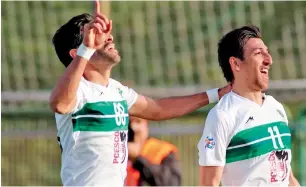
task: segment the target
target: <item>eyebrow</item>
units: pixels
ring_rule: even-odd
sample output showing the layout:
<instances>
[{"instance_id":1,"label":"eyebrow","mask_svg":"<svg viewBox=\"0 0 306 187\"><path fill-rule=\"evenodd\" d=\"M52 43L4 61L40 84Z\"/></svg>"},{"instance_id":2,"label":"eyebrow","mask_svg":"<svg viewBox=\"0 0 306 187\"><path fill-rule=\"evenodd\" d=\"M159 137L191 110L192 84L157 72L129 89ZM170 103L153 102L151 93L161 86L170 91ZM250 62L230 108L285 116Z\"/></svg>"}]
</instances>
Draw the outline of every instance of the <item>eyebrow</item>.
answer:
<instances>
[{"instance_id":1,"label":"eyebrow","mask_svg":"<svg viewBox=\"0 0 306 187\"><path fill-rule=\"evenodd\" d=\"M258 49L263 50L269 51L269 49L267 48L258 47L256 48L252 48L251 51L253 52Z\"/></svg>"}]
</instances>

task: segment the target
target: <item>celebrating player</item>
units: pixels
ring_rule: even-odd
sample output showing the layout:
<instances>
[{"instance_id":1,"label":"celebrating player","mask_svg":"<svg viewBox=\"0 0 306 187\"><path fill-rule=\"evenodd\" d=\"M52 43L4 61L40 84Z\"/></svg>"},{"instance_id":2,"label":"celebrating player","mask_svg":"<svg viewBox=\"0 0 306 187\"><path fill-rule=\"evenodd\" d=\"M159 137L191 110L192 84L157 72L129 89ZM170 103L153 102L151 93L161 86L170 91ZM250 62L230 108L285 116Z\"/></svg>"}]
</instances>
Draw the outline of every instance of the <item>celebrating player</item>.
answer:
<instances>
[{"instance_id":1,"label":"celebrating player","mask_svg":"<svg viewBox=\"0 0 306 187\"><path fill-rule=\"evenodd\" d=\"M218 52L219 63L222 69L224 76L228 82L233 82L233 88L231 92L225 95L209 113L207 118L202 136L198 144L199 153L200 175L200 185L207 186L219 186L221 181L223 186L263 186L267 185L288 186L288 184L298 186L299 184L293 175L290 164L291 162L291 136L286 113L282 105L271 96L261 93L268 88L269 74L269 69L272 64L272 58L266 46L262 40L260 30L254 26L244 26L228 33L219 41Z\"/></svg>"},{"instance_id":2,"label":"celebrating player","mask_svg":"<svg viewBox=\"0 0 306 187\"><path fill-rule=\"evenodd\" d=\"M112 22L99 12L99 1L96 1L96 9L94 17L88 14L75 16L57 30L53 39L55 50L62 63L66 66L66 70L58 81L50 96L50 107L55 113L58 132L58 138L62 152L62 165L61 176L64 186L104 186L111 187L123 186L126 175L127 157L127 136L129 117L131 115L150 120L164 120L182 116L210 103L215 102L232 88L229 85L221 89L214 89L201 93L188 96L163 98L155 100L138 94L133 90L110 78L111 70L120 60L120 56L115 47L112 34Z\"/></svg>"}]
</instances>

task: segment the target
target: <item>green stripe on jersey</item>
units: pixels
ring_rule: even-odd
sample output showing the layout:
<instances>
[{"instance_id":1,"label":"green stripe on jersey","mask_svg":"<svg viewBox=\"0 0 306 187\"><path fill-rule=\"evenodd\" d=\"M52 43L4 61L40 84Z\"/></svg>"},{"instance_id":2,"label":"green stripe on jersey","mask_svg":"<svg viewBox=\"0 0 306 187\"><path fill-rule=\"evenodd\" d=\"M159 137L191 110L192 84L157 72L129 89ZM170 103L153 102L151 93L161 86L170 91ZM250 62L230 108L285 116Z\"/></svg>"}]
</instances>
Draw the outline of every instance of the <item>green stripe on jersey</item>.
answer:
<instances>
[{"instance_id":1,"label":"green stripe on jersey","mask_svg":"<svg viewBox=\"0 0 306 187\"><path fill-rule=\"evenodd\" d=\"M232 139L227 149L226 154L226 163L229 163L239 161L256 157L270 152L274 150L278 150L289 149L291 148L291 137L289 128L286 123L282 122L274 122L276 123L271 123L244 130L236 134Z\"/></svg>"},{"instance_id":2,"label":"green stripe on jersey","mask_svg":"<svg viewBox=\"0 0 306 187\"><path fill-rule=\"evenodd\" d=\"M85 131L106 132L113 131L128 130L129 117L128 114L128 109L126 101L111 101L106 102L86 103L82 109L72 115L73 131Z\"/></svg>"},{"instance_id":3,"label":"green stripe on jersey","mask_svg":"<svg viewBox=\"0 0 306 187\"><path fill-rule=\"evenodd\" d=\"M275 150L279 150L290 149L291 147L291 137L289 136L284 136L281 138L284 146L282 147L279 146L278 148L273 147L273 143L272 143L271 139L250 145L239 148L227 150L226 153L226 163L229 163L243 160L252 158L263 155L270 152Z\"/></svg>"},{"instance_id":4,"label":"green stripe on jersey","mask_svg":"<svg viewBox=\"0 0 306 187\"><path fill-rule=\"evenodd\" d=\"M244 130L239 132L232 138L228 147L231 147L243 144L250 142L266 137L270 136L270 134L268 130L269 127L277 126L278 129L280 134L286 133L290 133L290 130L285 122L283 122L279 121L281 122L276 122L258 126Z\"/></svg>"}]
</instances>

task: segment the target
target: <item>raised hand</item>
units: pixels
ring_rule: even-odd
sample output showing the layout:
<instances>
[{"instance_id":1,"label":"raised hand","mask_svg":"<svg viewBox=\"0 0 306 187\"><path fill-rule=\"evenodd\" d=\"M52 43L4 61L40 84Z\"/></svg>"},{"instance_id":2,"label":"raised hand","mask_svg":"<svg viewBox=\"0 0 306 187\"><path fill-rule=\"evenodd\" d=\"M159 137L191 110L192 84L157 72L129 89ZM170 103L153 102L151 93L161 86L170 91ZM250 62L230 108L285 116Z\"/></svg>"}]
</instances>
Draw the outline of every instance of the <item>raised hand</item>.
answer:
<instances>
[{"instance_id":1,"label":"raised hand","mask_svg":"<svg viewBox=\"0 0 306 187\"><path fill-rule=\"evenodd\" d=\"M96 0L94 16L94 19L90 22L84 25L83 32L83 44L88 47L90 48L97 49L101 48L104 44L107 38L107 35L111 32L112 28L112 21L110 20L104 15L100 13L100 5L99 0Z\"/></svg>"}]
</instances>

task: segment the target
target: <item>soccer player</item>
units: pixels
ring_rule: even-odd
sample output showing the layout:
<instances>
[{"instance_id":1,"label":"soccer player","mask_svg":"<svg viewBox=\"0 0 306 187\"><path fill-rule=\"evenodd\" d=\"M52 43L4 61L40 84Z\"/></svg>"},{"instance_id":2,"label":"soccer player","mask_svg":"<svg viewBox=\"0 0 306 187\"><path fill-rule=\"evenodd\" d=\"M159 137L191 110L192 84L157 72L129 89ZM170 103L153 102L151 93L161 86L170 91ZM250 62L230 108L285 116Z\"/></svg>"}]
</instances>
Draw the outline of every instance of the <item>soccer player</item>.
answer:
<instances>
[{"instance_id":1,"label":"soccer player","mask_svg":"<svg viewBox=\"0 0 306 187\"><path fill-rule=\"evenodd\" d=\"M49 101L51 109L56 113L55 115L58 132L58 139L62 152L62 161L61 176L64 186L99 186L114 187L123 186L126 175L127 159L127 134L130 115L150 120L164 120L182 116L210 103L218 101L220 97L231 90L230 85L220 89L214 89L201 93L188 96L163 98L154 100L138 94L133 90L110 78L111 70L120 60L120 56L115 47L112 34L112 22L99 12L99 0L96 4L95 17L88 14L79 15L74 17L58 29L53 38L55 50L60 60L66 67L65 71L56 84L51 94Z\"/></svg>"},{"instance_id":2,"label":"soccer player","mask_svg":"<svg viewBox=\"0 0 306 187\"><path fill-rule=\"evenodd\" d=\"M208 114L202 136L198 144L200 172L200 185L207 186L219 186L221 181L223 186L288 186L288 184L295 186L299 185L292 172L290 164L291 162L291 136L286 113L281 103L280 103L272 97L263 93L268 88L269 74L269 69L272 64L272 58L267 47L262 40L260 30L255 26L245 26L234 30L225 35L220 41L218 47L218 57L220 66L227 81L233 83L233 87L231 92L223 96L222 98Z\"/></svg>"}]
</instances>

